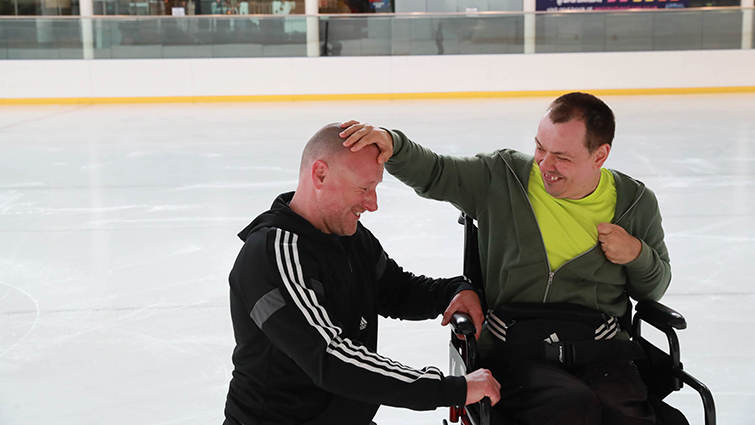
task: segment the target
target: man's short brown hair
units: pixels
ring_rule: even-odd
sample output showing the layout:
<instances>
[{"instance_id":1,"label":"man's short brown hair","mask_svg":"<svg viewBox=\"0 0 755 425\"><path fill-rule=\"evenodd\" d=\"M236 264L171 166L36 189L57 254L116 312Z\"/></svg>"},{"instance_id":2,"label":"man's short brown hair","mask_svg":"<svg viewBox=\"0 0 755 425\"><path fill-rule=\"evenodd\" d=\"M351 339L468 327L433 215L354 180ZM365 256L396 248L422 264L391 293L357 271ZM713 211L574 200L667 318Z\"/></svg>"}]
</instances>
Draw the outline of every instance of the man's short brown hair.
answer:
<instances>
[{"instance_id":1,"label":"man's short brown hair","mask_svg":"<svg viewBox=\"0 0 755 425\"><path fill-rule=\"evenodd\" d=\"M615 119L612 110L600 99L590 94L578 92L573 92L561 96L552 102L547 113L551 121L556 124L569 122L576 118L585 124L586 130L585 145L591 154L599 147L604 144L611 146L615 132Z\"/></svg>"}]
</instances>

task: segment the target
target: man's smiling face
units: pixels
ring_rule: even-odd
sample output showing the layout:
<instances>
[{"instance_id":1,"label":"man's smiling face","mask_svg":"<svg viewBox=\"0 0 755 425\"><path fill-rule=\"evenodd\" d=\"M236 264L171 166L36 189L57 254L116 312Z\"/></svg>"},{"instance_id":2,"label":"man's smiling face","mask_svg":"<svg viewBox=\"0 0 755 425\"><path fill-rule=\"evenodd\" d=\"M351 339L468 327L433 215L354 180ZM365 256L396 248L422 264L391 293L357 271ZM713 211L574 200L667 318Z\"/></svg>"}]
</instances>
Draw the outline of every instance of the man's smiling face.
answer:
<instances>
[{"instance_id":1,"label":"man's smiling face","mask_svg":"<svg viewBox=\"0 0 755 425\"><path fill-rule=\"evenodd\" d=\"M327 175L320 193L320 213L326 232L343 236L353 235L356 231L358 221L362 213L366 211L374 212L378 209L376 189L377 185L382 182L383 166L377 163L378 149L373 145L354 153L347 151L339 156L338 160L328 166Z\"/></svg>"},{"instance_id":2,"label":"man's smiling face","mask_svg":"<svg viewBox=\"0 0 755 425\"><path fill-rule=\"evenodd\" d=\"M536 139L535 160L539 167L546 191L555 198L578 199L586 197L596 189L600 179L600 169L607 158L610 148L607 144L602 145L593 152L589 152L585 144L586 130L584 123L576 118L564 123L553 123L547 113L539 123Z\"/></svg>"}]
</instances>

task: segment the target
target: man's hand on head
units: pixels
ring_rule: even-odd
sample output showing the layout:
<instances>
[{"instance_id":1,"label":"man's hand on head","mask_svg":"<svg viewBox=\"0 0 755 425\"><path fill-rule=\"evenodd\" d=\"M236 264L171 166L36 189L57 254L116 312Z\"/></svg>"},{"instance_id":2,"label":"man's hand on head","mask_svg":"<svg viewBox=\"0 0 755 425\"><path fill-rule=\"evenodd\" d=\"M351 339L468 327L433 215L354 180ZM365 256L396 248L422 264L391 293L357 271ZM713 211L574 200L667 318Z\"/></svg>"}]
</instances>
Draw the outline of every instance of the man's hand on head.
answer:
<instances>
[{"instance_id":1,"label":"man's hand on head","mask_svg":"<svg viewBox=\"0 0 755 425\"><path fill-rule=\"evenodd\" d=\"M350 148L353 153L371 144L375 144L381 152L378 158L378 163L383 164L393 155L393 140L391 134L385 130L366 123L351 120L340 125L345 130L340 133L341 137L345 139L344 146Z\"/></svg>"},{"instance_id":2,"label":"man's hand on head","mask_svg":"<svg viewBox=\"0 0 755 425\"><path fill-rule=\"evenodd\" d=\"M598 235L598 240L605 255L608 260L616 264L623 265L635 260L640 254L642 247L642 242L637 238L627 233L625 229L620 226L609 223L601 223L597 225Z\"/></svg>"}]
</instances>

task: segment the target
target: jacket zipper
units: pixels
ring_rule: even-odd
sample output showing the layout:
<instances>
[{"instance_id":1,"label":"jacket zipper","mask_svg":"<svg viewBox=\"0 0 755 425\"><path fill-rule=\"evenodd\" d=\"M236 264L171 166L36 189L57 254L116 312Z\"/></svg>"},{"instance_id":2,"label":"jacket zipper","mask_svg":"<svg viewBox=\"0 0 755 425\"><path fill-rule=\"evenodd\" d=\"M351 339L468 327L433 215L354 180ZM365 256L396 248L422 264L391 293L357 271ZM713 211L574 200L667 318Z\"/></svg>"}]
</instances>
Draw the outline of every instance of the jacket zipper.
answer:
<instances>
[{"instance_id":1,"label":"jacket zipper","mask_svg":"<svg viewBox=\"0 0 755 425\"><path fill-rule=\"evenodd\" d=\"M340 246L341 251L342 251L346 258L350 273L353 274L354 272L351 259L349 253L343 246Z\"/></svg>"},{"instance_id":2,"label":"jacket zipper","mask_svg":"<svg viewBox=\"0 0 755 425\"><path fill-rule=\"evenodd\" d=\"M554 271L550 271L550 262L540 226L530 200L528 196L527 191L513 168L504 160L505 163L516 179L523 193L536 224L540 238L542 248L546 258L546 264L548 275L548 280L546 286L543 302L546 302L549 291L555 274L561 267Z\"/></svg>"},{"instance_id":3,"label":"jacket zipper","mask_svg":"<svg viewBox=\"0 0 755 425\"><path fill-rule=\"evenodd\" d=\"M549 272L549 277L544 296L543 303L547 302L547 299L553 280L555 274L569 263L574 261L590 252L596 248L599 244L597 243L589 249L565 262L554 271ZM548 265L550 264L548 261Z\"/></svg>"}]
</instances>

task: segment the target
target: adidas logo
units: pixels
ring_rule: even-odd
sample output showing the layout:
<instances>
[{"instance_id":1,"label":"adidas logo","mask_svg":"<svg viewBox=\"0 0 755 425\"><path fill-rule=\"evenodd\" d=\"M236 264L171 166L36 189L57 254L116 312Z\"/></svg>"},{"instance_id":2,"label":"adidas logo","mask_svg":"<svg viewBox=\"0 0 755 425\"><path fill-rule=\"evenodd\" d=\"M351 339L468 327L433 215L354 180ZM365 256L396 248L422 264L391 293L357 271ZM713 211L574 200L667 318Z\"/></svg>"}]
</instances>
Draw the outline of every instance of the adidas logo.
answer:
<instances>
[{"instance_id":1,"label":"adidas logo","mask_svg":"<svg viewBox=\"0 0 755 425\"><path fill-rule=\"evenodd\" d=\"M366 328L368 324L364 317L361 317L360 324L360 331L365 329Z\"/></svg>"}]
</instances>

